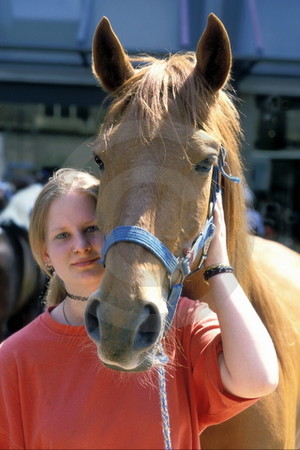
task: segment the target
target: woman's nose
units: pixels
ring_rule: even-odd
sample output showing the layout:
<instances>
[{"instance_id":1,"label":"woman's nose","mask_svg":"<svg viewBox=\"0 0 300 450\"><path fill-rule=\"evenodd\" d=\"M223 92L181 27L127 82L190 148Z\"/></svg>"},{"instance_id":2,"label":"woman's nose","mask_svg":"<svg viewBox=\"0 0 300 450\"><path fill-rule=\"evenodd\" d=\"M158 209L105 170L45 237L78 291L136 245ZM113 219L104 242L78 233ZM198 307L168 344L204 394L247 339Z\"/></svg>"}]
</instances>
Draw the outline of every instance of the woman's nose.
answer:
<instances>
[{"instance_id":1,"label":"woman's nose","mask_svg":"<svg viewBox=\"0 0 300 450\"><path fill-rule=\"evenodd\" d=\"M80 234L76 237L72 251L74 254L82 252L86 252L90 250L91 248L91 244L87 237L84 235Z\"/></svg>"}]
</instances>

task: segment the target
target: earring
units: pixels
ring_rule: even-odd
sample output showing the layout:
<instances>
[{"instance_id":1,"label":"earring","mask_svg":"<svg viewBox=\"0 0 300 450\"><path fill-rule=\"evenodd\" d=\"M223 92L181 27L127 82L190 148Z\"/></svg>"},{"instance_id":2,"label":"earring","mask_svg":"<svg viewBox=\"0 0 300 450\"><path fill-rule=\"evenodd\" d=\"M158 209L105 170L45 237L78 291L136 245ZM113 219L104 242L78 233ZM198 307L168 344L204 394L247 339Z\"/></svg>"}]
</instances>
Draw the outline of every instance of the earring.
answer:
<instances>
[{"instance_id":1,"label":"earring","mask_svg":"<svg viewBox=\"0 0 300 450\"><path fill-rule=\"evenodd\" d=\"M45 265L46 271L50 272L51 275L53 275L54 271L54 267L50 265L47 263L45 263Z\"/></svg>"}]
</instances>

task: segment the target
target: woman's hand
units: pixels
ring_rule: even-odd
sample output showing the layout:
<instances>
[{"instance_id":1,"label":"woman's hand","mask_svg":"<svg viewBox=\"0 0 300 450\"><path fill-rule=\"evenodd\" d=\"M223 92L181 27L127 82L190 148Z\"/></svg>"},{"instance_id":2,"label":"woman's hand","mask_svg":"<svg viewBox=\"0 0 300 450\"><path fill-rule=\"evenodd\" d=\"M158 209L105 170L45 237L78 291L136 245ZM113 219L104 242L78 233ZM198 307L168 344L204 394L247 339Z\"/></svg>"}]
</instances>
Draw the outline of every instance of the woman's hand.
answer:
<instances>
[{"instance_id":1,"label":"woman's hand","mask_svg":"<svg viewBox=\"0 0 300 450\"><path fill-rule=\"evenodd\" d=\"M206 261L205 262L205 266L206 268L212 265L219 264L229 265L229 260L227 251L226 240L226 227L225 223L223 206L222 201L222 197L221 193L218 193L216 199L214 214L215 234L210 244Z\"/></svg>"}]
</instances>

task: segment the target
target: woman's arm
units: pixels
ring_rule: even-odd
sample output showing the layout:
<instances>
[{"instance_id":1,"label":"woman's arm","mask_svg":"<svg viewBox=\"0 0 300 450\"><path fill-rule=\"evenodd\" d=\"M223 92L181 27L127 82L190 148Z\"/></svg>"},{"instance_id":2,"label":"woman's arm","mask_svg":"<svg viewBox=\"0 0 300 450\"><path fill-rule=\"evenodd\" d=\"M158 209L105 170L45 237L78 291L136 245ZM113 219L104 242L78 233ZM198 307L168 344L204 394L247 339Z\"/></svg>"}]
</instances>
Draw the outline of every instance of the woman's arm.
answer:
<instances>
[{"instance_id":1,"label":"woman's arm","mask_svg":"<svg viewBox=\"0 0 300 450\"><path fill-rule=\"evenodd\" d=\"M230 273L223 273L213 276L209 279L211 300L213 301L220 325L223 347L223 352L219 358L219 364L222 381L226 390L237 396L247 398L254 398L266 395L274 391L278 383L278 367L277 358L273 343L266 329L234 275ZM211 265L221 263L225 265L229 265L228 255L226 245L226 229L221 196L218 195L214 216L214 222L216 226L216 234L211 243L206 263L206 268Z\"/></svg>"}]
</instances>

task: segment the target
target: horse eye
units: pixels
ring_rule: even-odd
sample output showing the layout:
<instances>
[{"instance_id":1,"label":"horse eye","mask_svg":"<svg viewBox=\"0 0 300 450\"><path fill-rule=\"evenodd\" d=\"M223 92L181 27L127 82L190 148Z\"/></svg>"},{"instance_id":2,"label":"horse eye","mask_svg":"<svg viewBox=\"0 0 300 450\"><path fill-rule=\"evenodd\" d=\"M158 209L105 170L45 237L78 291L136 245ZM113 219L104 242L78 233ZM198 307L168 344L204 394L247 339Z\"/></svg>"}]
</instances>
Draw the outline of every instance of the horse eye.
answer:
<instances>
[{"instance_id":1,"label":"horse eye","mask_svg":"<svg viewBox=\"0 0 300 450\"><path fill-rule=\"evenodd\" d=\"M95 155L94 159L96 163L98 166L99 170L102 170L100 171L104 170L104 164L102 160L96 155Z\"/></svg>"},{"instance_id":2,"label":"horse eye","mask_svg":"<svg viewBox=\"0 0 300 450\"><path fill-rule=\"evenodd\" d=\"M197 172L208 173L210 170L214 162L214 159L208 158L207 158L195 165L195 171Z\"/></svg>"}]
</instances>

